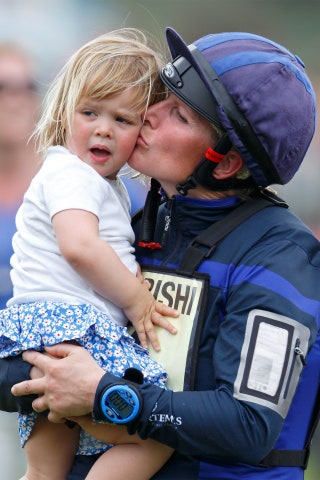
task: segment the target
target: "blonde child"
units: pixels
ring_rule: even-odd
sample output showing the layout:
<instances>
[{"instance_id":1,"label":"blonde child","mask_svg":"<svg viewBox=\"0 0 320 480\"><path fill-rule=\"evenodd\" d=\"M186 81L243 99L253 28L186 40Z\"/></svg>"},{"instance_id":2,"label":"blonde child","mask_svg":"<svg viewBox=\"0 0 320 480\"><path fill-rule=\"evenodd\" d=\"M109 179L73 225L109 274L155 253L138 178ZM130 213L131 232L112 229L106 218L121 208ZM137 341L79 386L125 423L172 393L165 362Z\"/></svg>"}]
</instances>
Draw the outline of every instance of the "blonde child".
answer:
<instances>
[{"instance_id":1,"label":"blonde child","mask_svg":"<svg viewBox=\"0 0 320 480\"><path fill-rule=\"evenodd\" d=\"M118 175L134 149L147 106L161 98L164 92L158 74L162 62L143 33L134 29L122 29L99 37L80 48L69 60L49 89L45 100L43 113L34 135L40 150L46 156L26 195L16 218L17 230L13 240L14 254L11 261L14 294L6 309L0 312L0 349L2 357L16 355L27 349L43 349L45 345L74 341L86 347L98 363L107 370L122 376L128 367L135 367L142 371L146 381L165 386L166 374L160 366L150 358L146 349L147 336L157 350L159 345L153 325L157 324L175 334L175 329L164 315L175 317L179 313L155 300L140 277L132 246L134 238L130 223L130 204L127 192ZM43 479L60 480L66 478L76 452L90 455L104 452L86 479L103 480L108 471L108 479L149 479L171 455L171 449L153 441L143 441L136 436L128 436L124 428L110 428L111 436L105 441L123 444L112 447L95 439L81 429L79 441L79 428L68 429L65 424L52 424L46 418L32 414L19 416L19 428L22 444L25 448L28 464L25 480ZM126 330L127 318L134 324L142 346L135 343ZM90 424L90 433L99 435L99 425Z\"/></svg>"}]
</instances>

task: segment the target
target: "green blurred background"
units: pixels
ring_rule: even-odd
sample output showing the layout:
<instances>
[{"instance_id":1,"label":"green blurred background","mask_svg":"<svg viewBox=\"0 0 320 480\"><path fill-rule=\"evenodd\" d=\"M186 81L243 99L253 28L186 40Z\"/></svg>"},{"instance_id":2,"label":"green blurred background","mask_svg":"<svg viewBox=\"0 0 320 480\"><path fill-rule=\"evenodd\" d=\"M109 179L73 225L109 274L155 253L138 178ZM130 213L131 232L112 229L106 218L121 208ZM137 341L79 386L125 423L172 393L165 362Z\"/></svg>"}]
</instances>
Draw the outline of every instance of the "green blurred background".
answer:
<instances>
[{"instance_id":1,"label":"green blurred background","mask_svg":"<svg viewBox=\"0 0 320 480\"><path fill-rule=\"evenodd\" d=\"M284 45L304 60L317 95L319 91L320 69L319 51L320 47L320 2L315 0L296 1L292 0L108 0L0 0L0 41L13 40L22 44L34 59L37 69L37 74L44 91L62 65L71 54L85 42L109 30L124 26L142 28L157 37L161 45L165 45L164 28L171 25L189 42L208 33L227 31L247 31L266 36ZM319 145L319 127L304 162L295 178L288 186L278 188L278 192L285 197L295 212L320 236L320 197L318 184L320 176ZM16 480L24 473L25 464L16 429L16 415L0 413L0 449L1 479ZM320 461L318 453L320 442L319 428L314 441L309 467L306 473L306 480L320 480Z\"/></svg>"}]
</instances>

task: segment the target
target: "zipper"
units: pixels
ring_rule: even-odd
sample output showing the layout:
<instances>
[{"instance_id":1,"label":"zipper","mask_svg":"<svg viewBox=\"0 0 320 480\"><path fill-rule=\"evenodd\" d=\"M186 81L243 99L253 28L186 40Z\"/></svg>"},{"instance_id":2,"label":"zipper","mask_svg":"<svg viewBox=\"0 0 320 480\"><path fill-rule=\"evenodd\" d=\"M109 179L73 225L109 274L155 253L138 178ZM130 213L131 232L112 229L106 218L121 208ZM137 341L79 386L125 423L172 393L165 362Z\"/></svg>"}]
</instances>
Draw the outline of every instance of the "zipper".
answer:
<instances>
[{"instance_id":1,"label":"zipper","mask_svg":"<svg viewBox=\"0 0 320 480\"><path fill-rule=\"evenodd\" d=\"M303 366L306 366L307 363L304 355L303 352L300 347L300 339L297 339L296 342L294 350L294 352L300 359Z\"/></svg>"},{"instance_id":2,"label":"zipper","mask_svg":"<svg viewBox=\"0 0 320 480\"><path fill-rule=\"evenodd\" d=\"M302 350L300 347L301 343L299 337L296 341L294 349L294 354L290 368L290 372L288 377L287 386L284 392L283 398L286 398L290 384L293 372L297 357L299 357L303 367L307 364L306 360Z\"/></svg>"},{"instance_id":3,"label":"zipper","mask_svg":"<svg viewBox=\"0 0 320 480\"><path fill-rule=\"evenodd\" d=\"M173 204L173 200L169 200L167 203L167 205L170 203L168 210L168 214L164 216L164 227L161 242L162 246L165 246L168 237L168 233L170 228L172 215Z\"/></svg>"}]
</instances>

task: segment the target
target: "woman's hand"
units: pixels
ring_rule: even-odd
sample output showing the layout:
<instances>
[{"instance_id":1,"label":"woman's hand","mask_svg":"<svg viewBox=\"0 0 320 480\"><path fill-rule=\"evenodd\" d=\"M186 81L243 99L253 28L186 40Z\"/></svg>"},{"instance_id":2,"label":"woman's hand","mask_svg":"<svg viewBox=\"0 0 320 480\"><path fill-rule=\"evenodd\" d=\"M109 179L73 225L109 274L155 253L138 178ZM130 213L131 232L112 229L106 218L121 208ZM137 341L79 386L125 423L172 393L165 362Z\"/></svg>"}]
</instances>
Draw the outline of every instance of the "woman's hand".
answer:
<instances>
[{"instance_id":1,"label":"woman's hand","mask_svg":"<svg viewBox=\"0 0 320 480\"><path fill-rule=\"evenodd\" d=\"M58 423L65 421L65 417L85 415L92 411L96 389L99 382L104 373L87 351L82 347L66 343L62 343L55 346L46 348L46 354L34 351L28 351L23 354L24 360L30 363L43 373L42 377L29 380L20 383L13 386L12 391L13 395L18 396L30 394L36 394L40 396L32 402L32 406L36 412L40 412L50 409L48 419L53 422Z\"/></svg>"}]
</instances>

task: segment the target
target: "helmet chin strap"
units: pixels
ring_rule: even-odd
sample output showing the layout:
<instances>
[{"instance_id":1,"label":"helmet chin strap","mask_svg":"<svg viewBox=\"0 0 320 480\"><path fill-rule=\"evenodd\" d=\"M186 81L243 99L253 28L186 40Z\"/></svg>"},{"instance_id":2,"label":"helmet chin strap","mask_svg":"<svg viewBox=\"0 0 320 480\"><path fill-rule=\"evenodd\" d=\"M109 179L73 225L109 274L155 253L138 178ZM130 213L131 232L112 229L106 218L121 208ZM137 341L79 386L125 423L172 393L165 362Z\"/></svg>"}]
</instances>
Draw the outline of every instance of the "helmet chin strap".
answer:
<instances>
[{"instance_id":1,"label":"helmet chin strap","mask_svg":"<svg viewBox=\"0 0 320 480\"><path fill-rule=\"evenodd\" d=\"M160 184L156 179L152 178L150 187L143 210L140 228L138 246L143 248L147 248L153 250L162 248L160 243L154 241L154 236L158 209L161 202ZM195 188L199 184L204 185L205 177L212 177L212 171L230 149L232 145L226 133L220 139L214 149L213 148L209 148L206 153L206 157L202 160L193 173L193 175L188 178L185 183L176 186L178 192L183 196L187 195L189 189Z\"/></svg>"},{"instance_id":2,"label":"helmet chin strap","mask_svg":"<svg viewBox=\"0 0 320 480\"><path fill-rule=\"evenodd\" d=\"M212 173L214 169L223 159L228 152L233 146L227 134L224 134L219 140L214 148L209 147L204 157L195 169L192 175L188 177L186 181L182 184L178 184L176 187L180 195L186 196L189 189L193 189L200 185L214 191L224 191L236 188L245 188L257 186L252 177L242 180L233 177L226 180L217 180L213 177ZM161 202L160 183L152 177L150 190L148 193L143 211L139 235L138 246L153 250L162 248L160 243L154 241L154 236L158 209Z\"/></svg>"},{"instance_id":3,"label":"helmet chin strap","mask_svg":"<svg viewBox=\"0 0 320 480\"><path fill-rule=\"evenodd\" d=\"M252 177L243 180L237 179L233 177L225 180L218 180L213 177L212 173L213 171L233 146L226 132L219 140L214 148L209 148L206 153L205 156L197 166L191 176L188 177L184 183L176 185L177 190L181 196L186 196L189 190L195 188L199 185L214 191L224 191L236 188L245 188L256 185Z\"/></svg>"}]
</instances>

